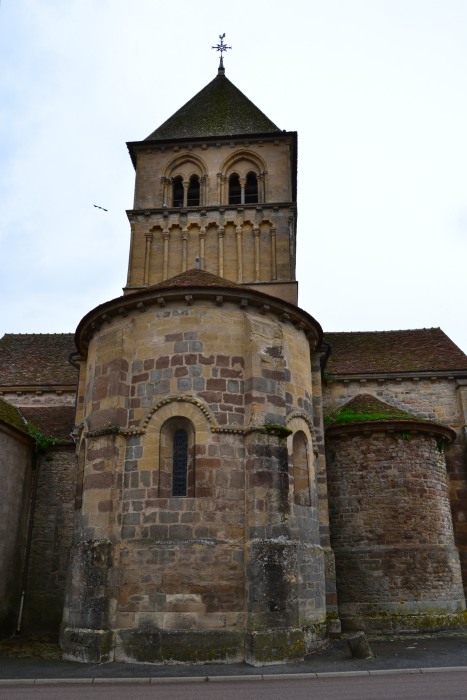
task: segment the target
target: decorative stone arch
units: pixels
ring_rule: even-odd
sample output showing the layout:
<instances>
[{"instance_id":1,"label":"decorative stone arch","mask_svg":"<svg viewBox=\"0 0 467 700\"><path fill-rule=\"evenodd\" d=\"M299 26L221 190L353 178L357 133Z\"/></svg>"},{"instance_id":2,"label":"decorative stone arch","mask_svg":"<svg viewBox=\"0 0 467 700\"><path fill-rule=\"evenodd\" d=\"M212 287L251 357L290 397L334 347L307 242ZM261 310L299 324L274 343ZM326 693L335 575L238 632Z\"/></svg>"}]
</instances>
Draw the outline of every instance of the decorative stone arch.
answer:
<instances>
[{"instance_id":1,"label":"decorative stone arch","mask_svg":"<svg viewBox=\"0 0 467 700\"><path fill-rule=\"evenodd\" d=\"M165 178L170 179L180 174L185 179L189 179L190 175L197 174L200 178L207 176L208 170L205 161L195 154L190 153L188 154L182 154L175 157L167 163L164 173Z\"/></svg>"},{"instance_id":2,"label":"decorative stone arch","mask_svg":"<svg viewBox=\"0 0 467 700\"><path fill-rule=\"evenodd\" d=\"M261 156L248 150L242 149L228 156L223 162L220 169L221 174L225 177L228 177L231 173L236 172L242 177L245 177L248 171L251 170L255 171L258 175L266 172L266 164Z\"/></svg>"},{"instance_id":3,"label":"decorative stone arch","mask_svg":"<svg viewBox=\"0 0 467 700\"><path fill-rule=\"evenodd\" d=\"M315 460L317 456L317 451L312 423L307 414L303 412L295 411L288 415L286 421L287 428L292 431L287 440L289 459L289 474L291 478L289 482L292 490L291 499L295 504L305 506L312 506L317 504L317 493Z\"/></svg>"},{"instance_id":4,"label":"decorative stone arch","mask_svg":"<svg viewBox=\"0 0 467 700\"><path fill-rule=\"evenodd\" d=\"M144 461L152 460L153 464L153 482L157 487L159 497L167 498L174 497L196 497L196 460L197 446L208 443L213 431L217 426L215 419L205 402L192 396L180 396L172 395L158 402L146 415L141 426ZM176 482L175 475L183 473L183 465L177 464L177 441L178 437L186 441L185 474L185 489L177 489L184 480Z\"/></svg>"},{"instance_id":5,"label":"decorative stone arch","mask_svg":"<svg viewBox=\"0 0 467 700\"><path fill-rule=\"evenodd\" d=\"M220 169L221 191L221 204L243 205L246 203L261 203L266 201L265 177L267 172L264 160L257 154L247 150L240 150L225 159ZM247 183L248 175L253 175L256 179L256 189L257 195L255 202L251 196L252 189L251 183ZM231 190L232 186L235 186L235 195ZM250 188L250 196L248 193L248 188ZM235 179L234 185L232 178ZM251 201L247 201L249 197Z\"/></svg>"},{"instance_id":6,"label":"decorative stone arch","mask_svg":"<svg viewBox=\"0 0 467 700\"><path fill-rule=\"evenodd\" d=\"M160 420L165 420L169 417L177 415L182 415L191 420L197 426L200 419L200 413L204 418L203 426L207 422L211 432L216 431L219 427L215 418L207 403L203 399L190 395L181 395L173 394L167 396L159 401L148 411L141 424L140 431L144 433L147 432L149 425L154 423L155 419L160 425ZM152 418L157 414L156 419Z\"/></svg>"},{"instance_id":7,"label":"decorative stone arch","mask_svg":"<svg viewBox=\"0 0 467 700\"><path fill-rule=\"evenodd\" d=\"M165 184L164 193L164 202L171 206L199 206L205 204L207 169L205 162L199 157L191 153L177 156L168 163L165 170L163 179ZM190 202L190 197L189 192L193 178L197 178L199 187L198 199L196 203ZM175 197L174 184L177 180L183 188L183 198L180 193Z\"/></svg>"}]
</instances>

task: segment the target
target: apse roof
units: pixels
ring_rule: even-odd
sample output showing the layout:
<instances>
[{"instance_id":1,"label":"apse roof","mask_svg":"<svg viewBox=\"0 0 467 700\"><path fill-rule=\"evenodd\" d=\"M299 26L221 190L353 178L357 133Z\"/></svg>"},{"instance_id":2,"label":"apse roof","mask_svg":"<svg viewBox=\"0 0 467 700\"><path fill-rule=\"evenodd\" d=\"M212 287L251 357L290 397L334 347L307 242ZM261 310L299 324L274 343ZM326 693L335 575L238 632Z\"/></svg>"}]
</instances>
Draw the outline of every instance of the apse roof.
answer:
<instances>
[{"instance_id":1,"label":"apse roof","mask_svg":"<svg viewBox=\"0 0 467 700\"><path fill-rule=\"evenodd\" d=\"M336 432L354 432L355 428L360 429L367 429L369 425L377 429L394 429L398 427L409 426L412 422L418 431L441 434L444 439L455 440L456 432L450 427L428 419L419 417L413 414L386 403L371 394L359 394L333 411L324 418L328 433L336 434ZM443 443L439 443L439 449L443 450Z\"/></svg>"},{"instance_id":2,"label":"apse roof","mask_svg":"<svg viewBox=\"0 0 467 700\"><path fill-rule=\"evenodd\" d=\"M412 372L467 371L467 357L459 347L439 328L411 330L325 333L324 341L333 347L326 368L331 375L352 375Z\"/></svg>"},{"instance_id":3,"label":"apse roof","mask_svg":"<svg viewBox=\"0 0 467 700\"><path fill-rule=\"evenodd\" d=\"M221 68L217 76L190 100L146 138L145 141L233 135L273 133L282 131L228 79Z\"/></svg>"},{"instance_id":4,"label":"apse roof","mask_svg":"<svg viewBox=\"0 0 467 700\"><path fill-rule=\"evenodd\" d=\"M150 286L148 289L188 287L218 287L220 286L245 290L245 287L234 282L200 269L192 268L157 284Z\"/></svg>"},{"instance_id":5,"label":"apse roof","mask_svg":"<svg viewBox=\"0 0 467 700\"><path fill-rule=\"evenodd\" d=\"M368 394L358 394L349 401L338 408L327 420L327 424L344 423L393 421L407 420L420 421L418 417L394 406L392 406L372 395Z\"/></svg>"}]
</instances>

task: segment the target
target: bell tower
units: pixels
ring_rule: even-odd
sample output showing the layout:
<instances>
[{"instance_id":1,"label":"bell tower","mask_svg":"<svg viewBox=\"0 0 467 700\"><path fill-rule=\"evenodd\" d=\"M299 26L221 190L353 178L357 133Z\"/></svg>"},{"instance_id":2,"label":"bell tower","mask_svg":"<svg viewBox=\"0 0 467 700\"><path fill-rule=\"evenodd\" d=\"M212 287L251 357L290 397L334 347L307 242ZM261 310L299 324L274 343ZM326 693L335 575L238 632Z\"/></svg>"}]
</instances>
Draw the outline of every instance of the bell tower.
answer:
<instances>
[{"instance_id":1,"label":"bell tower","mask_svg":"<svg viewBox=\"0 0 467 700\"><path fill-rule=\"evenodd\" d=\"M320 415L322 330L318 322L298 306L295 273L296 200L296 133L282 131L226 78L222 58L216 78L143 141L127 144L136 170L134 209L128 212L132 230L126 295L99 305L82 319L76 332L80 369L76 419L79 469L74 537L61 633L64 658L86 661L205 662L268 664L300 659L325 643L328 627L326 593L330 591L328 523L322 436L314 418Z\"/></svg>"},{"instance_id":2,"label":"bell tower","mask_svg":"<svg viewBox=\"0 0 467 700\"><path fill-rule=\"evenodd\" d=\"M204 88L144 140L127 144L136 172L136 179L133 209L127 212L131 226L131 243L126 294L152 286L195 267L239 284L253 288L292 303L297 304L297 285L295 278L297 133L282 131L226 78L222 57L217 76ZM221 36L221 55L224 48Z\"/></svg>"}]
</instances>

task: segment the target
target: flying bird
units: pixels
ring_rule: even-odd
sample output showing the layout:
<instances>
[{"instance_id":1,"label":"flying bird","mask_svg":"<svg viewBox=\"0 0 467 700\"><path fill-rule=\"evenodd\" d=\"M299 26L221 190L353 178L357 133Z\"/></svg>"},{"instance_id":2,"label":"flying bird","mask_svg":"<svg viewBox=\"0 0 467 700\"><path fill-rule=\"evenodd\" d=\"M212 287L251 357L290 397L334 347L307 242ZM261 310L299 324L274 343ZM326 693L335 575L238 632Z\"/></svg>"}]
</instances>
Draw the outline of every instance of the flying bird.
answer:
<instances>
[{"instance_id":1,"label":"flying bird","mask_svg":"<svg viewBox=\"0 0 467 700\"><path fill-rule=\"evenodd\" d=\"M106 209L100 206L94 204L93 206L96 208L100 209L107 212L109 210L107 209Z\"/></svg>"}]
</instances>

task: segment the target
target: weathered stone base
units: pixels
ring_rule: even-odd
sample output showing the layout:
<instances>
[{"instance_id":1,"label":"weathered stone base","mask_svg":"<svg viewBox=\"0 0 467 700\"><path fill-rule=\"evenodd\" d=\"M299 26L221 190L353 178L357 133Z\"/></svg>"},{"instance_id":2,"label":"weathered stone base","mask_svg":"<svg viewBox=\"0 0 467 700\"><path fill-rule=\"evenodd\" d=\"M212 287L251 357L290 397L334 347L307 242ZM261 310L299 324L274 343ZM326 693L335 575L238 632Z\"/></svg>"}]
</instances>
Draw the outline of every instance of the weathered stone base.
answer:
<instances>
[{"instance_id":1,"label":"weathered stone base","mask_svg":"<svg viewBox=\"0 0 467 700\"><path fill-rule=\"evenodd\" d=\"M347 631L354 630L362 630L371 634L439 631L459 628L467 625L467 612L463 610L454 611L442 606L427 607L418 610L410 608L416 606L406 606L410 609L405 612L396 609L386 610L370 605L359 605L352 611L341 610L340 614L343 630Z\"/></svg>"},{"instance_id":2,"label":"weathered stone base","mask_svg":"<svg viewBox=\"0 0 467 700\"><path fill-rule=\"evenodd\" d=\"M97 630L78 628L63 626L61 630L60 639L60 643L63 653L63 659L76 661L86 663L104 663L114 661L113 646L113 633L109 630Z\"/></svg>"},{"instance_id":3,"label":"weathered stone base","mask_svg":"<svg viewBox=\"0 0 467 700\"><path fill-rule=\"evenodd\" d=\"M123 630L117 636L115 652L115 661L152 663L238 663L244 661L244 642L242 633L225 631L167 631L155 629L145 630Z\"/></svg>"},{"instance_id":4,"label":"weathered stone base","mask_svg":"<svg viewBox=\"0 0 467 700\"><path fill-rule=\"evenodd\" d=\"M61 644L64 659L88 663L103 663L115 661L162 664L167 663L193 664L206 663L248 663L254 666L261 666L303 660L305 654L321 649L327 645L326 623L309 626L305 629L279 629L248 633L228 631L167 631L154 629L138 630L123 630L114 634L108 630L94 630L63 626L61 633Z\"/></svg>"},{"instance_id":5,"label":"weathered stone base","mask_svg":"<svg viewBox=\"0 0 467 700\"><path fill-rule=\"evenodd\" d=\"M313 653L327 647L329 643L330 635L334 632L335 626L326 620L326 622L311 624L304 627L303 630L305 646L305 654ZM340 632L340 622L337 620L339 632Z\"/></svg>"},{"instance_id":6,"label":"weathered stone base","mask_svg":"<svg viewBox=\"0 0 467 700\"><path fill-rule=\"evenodd\" d=\"M303 659L305 651L305 642L303 630L286 628L254 632L247 634L245 660L249 665L259 666L283 663L287 661L297 661Z\"/></svg>"}]
</instances>

